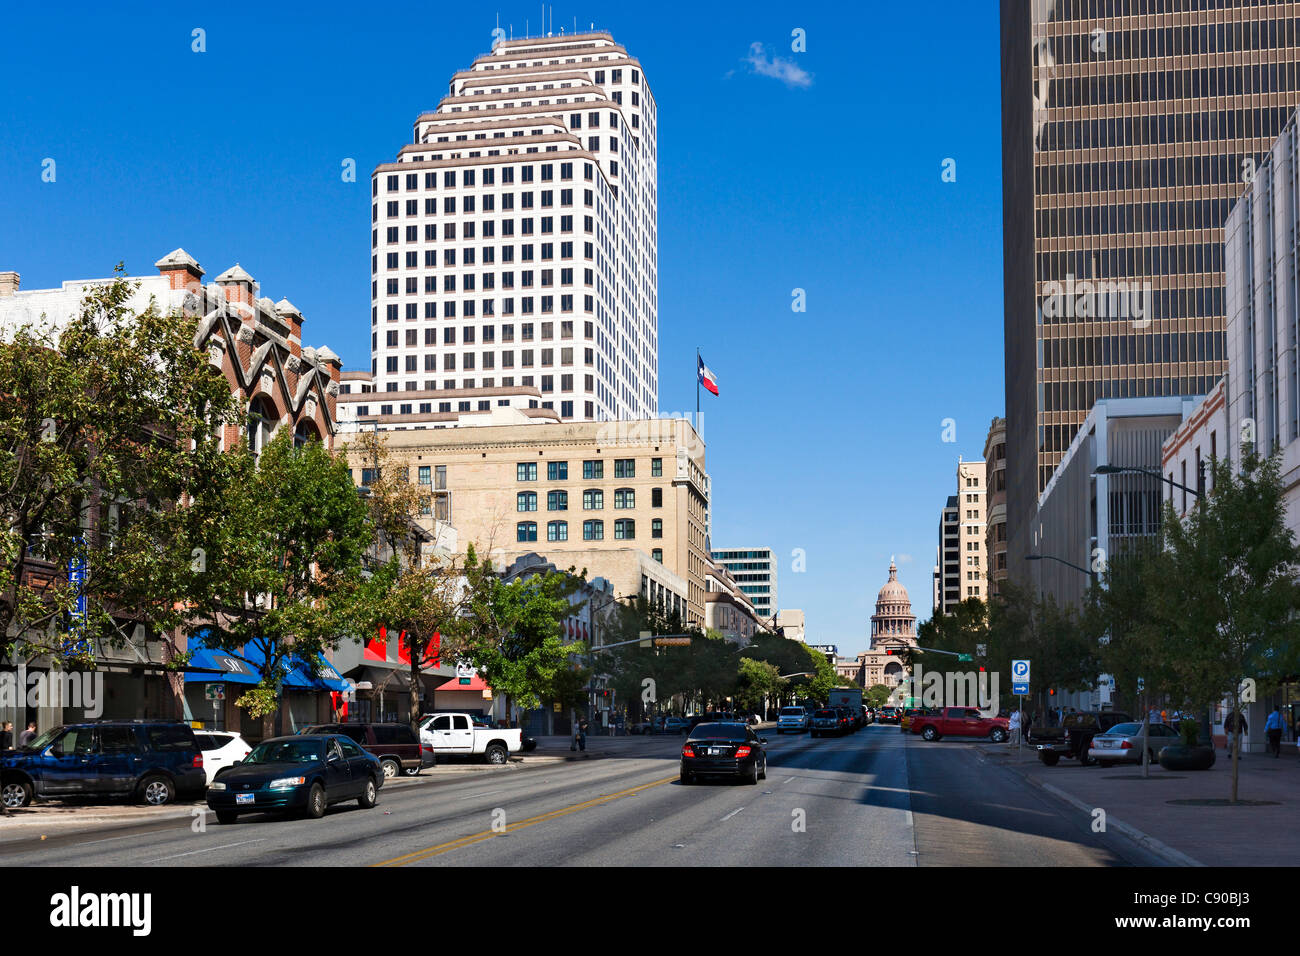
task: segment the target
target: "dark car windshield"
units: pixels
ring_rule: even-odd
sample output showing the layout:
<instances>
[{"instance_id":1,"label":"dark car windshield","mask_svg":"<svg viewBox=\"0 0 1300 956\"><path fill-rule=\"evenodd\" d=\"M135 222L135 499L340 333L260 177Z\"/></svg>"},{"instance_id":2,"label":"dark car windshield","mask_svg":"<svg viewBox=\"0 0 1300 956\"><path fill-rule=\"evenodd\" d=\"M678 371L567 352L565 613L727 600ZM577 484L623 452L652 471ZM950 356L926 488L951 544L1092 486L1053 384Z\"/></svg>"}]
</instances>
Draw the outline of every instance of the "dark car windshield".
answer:
<instances>
[{"instance_id":1,"label":"dark car windshield","mask_svg":"<svg viewBox=\"0 0 1300 956\"><path fill-rule=\"evenodd\" d=\"M285 740L283 741L270 741L260 744L245 758L244 763L251 764L299 763L319 761L321 757L321 742L317 740Z\"/></svg>"},{"instance_id":2,"label":"dark car windshield","mask_svg":"<svg viewBox=\"0 0 1300 956\"><path fill-rule=\"evenodd\" d=\"M26 745L18 748L20 750L26 752L37 752L50 745L56 736L63 731L64 727L60 726L46 731L35 738Z\"/></svg>"},{"instance_id":3,"label":"dark car windshield","mask_svg":"<svg viewBox=\"0 0 1300 956\"><path fill-rule=\"evenodd\" d=\"M691 734L691 739L708 739L741 740L748 739L748 731L744 725L724 723L708 723L698 725Z\"/></svg>"}]
</instances>

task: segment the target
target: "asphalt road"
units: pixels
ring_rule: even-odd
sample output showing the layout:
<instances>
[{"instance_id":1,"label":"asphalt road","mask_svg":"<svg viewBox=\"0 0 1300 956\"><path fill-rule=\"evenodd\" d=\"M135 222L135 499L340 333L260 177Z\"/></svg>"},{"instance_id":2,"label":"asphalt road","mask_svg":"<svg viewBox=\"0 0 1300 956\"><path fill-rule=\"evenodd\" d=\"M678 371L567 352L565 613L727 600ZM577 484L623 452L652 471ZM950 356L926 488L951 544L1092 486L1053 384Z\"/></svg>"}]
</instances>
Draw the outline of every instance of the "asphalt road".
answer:
<instances>
[{"instance_id":1,"label":"asphalt road","mask_svg":"<svg viewBox=\"0 0 1300 956\"><path fill-rule=\"evenodd\" d=\"M663 866L816 865L868 866L987 865L1159 865L1160 861L1118 835L1092 833L1089 818L979 758L973 745L958 740L927 744L890 726L871 726L847 737L815 740L769 732L769 773L757 786L727 783L679 784L677 759L682 738L649 738L619 757L439 778L437 772L382 790L378 807L363 811L354 804L336 806L321 820L252 815L226 827L206 813L202 827L187 817L0 843L0 866L324 866L353 865L564 866L636 865Z\"/></svg>"}]
</instances>

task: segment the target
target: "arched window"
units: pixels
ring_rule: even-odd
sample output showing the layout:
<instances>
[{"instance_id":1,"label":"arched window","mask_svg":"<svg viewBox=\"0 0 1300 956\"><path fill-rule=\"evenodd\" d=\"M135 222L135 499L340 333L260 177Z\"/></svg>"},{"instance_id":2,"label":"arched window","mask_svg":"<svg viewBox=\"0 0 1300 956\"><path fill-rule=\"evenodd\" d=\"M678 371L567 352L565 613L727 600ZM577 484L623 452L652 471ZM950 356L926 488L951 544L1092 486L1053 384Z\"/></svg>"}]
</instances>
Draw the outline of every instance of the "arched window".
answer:
<instances>
[{"instance_id":1,"label":"arched window","mask_svg":"<svg viewBox=\"0 0 1300 956\"><path fill-rule=\"evenodd\" d=\"M246 428L246 439L248 448L256 460L270 441L276 424L276 417L268 401L259 396L250 403Z\"/></svg>"},{"instance_id":2,"label":"arched window","mask_svg":"<svg viewBox=\"0 0 1300 956\"><path fill-rule=\"evenodd\" d=\"M302 447L310 441L320 439L319 433L314 423L309 419L302 419L298 423L295 429L294 436L294 446L298 448Z\"/></svg>"},{"instance_id":3,"label":"arched window","mask_svg":"<svg viewBox=\"0 0 1300 956\"><path fill-rule=\"evenodd\" d=\"M587 520L583 522L583 536L584 540L603 540L603 521L599 520Z\"/></svg>"},{"instance_id":4,"label":"arched window","mask_svg":"<svg viewBox=\"0 0 1300 956\"><path fill-rule=\"evenodd\" d=\"M537 524L534 522L519 522L517 525L517 542L533 542L537 541Z\"/></svg>"},{"instance_id":5,"label":"arched window","mask_svg":"<svg viewBox=\"0 0 1300 956\"><path fill-rule=\"evenodd\" d=\"M631 488L621 488L615 490L614 497L614 509L631 509L635 507L635 490Z\"/></svg>"},{"instance_id":6,"label":"arched window","mask_svg":"<svg viewBox=\"0 0 1300 956\"><path fill-rule=\"evenodd\" d=\"M615 521L615 539L624 540L634 539L635 535L635 523L633 519L619 519Z\"/></svg>"},{"instance_id":7,"label":"arched window","mask_svg":"<svg viewBox=\"0 0 1300 956\"><path fill-rule=\"evenodd\" d=\"M567 525L567 521L552 521L547 523L547 540L552 542L559 541L567 541L568 537Z\"/></svg>"},{"instance_id":8,"label":"arched window","mask_svg":"<svg viewBox=\"0 0 1300 956\"><path fill-rule=\"evenodd\" d=\"M583 510L603 510L603 491L599 489L589 489L583 491Z\"/></svg>"},{"instance_id":9,"label":"arched window","mask_svg":"<svg viewBox=\"0 0 1300 956\"><path fill-rule=\"evenodd\" d=\"M517 512L534 512L538 510L538 495L534 492L521 492L517 494Z\"/></svg>"}]
</instances>

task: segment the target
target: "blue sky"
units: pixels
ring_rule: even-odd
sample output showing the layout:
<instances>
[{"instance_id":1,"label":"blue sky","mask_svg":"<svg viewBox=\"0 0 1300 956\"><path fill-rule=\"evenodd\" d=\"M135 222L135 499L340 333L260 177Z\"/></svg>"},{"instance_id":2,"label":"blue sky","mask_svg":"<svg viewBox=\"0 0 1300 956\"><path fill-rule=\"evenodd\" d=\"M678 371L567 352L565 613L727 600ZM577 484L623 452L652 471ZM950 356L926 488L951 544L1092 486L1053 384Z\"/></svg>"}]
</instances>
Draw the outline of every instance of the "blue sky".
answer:
<instances>
[{"instance_id":1,"label":"blue sky","mask_svg":"<svg viewBox=\"0 0 1300 956\"><path fill-rule=\"evenodd\" d=\"M673 5L553 7L555 25L608 28L643 64L659 110L660 406L665 413L695 410L695 348L720 378L721 398L704 395L703 431L714 492L714 547L769 545L780 554L779 604L806 609L809 639L856 653L868 644L868 619L893 554L920 618L928 618L939 509L956 486L956 457L980 458L989 421L1003 407L1000 139L997 7L988 3L942 2L925 7L878 3L852 11L826 4ZM541 5L342 4L325 1L296 11L265 4L107 5L9 9L0 78L7 108L0 143L0 268L20 271L25 289L106 274L119 259L136 275L178 245L195 255L212 278L238 259L273 299L288 296L306 315L305 341L334 348L349 368L369 367L369 171L410 140L413 119L445 95L450 74L489 50L494 26L537 32ZM956 419L956 444L940 440L944 418ZM355 158L358 182L342 182L341 163ZM206 53L191 51L193 28L206 30ZM790 310L795 288L806 290L807 312ZM794 29L806 31L806 53L790 50ZM946 158L956 160L956 182L940 180ZM55 160L55 182L41 181L46 158ZM806 571L791 569L796 547L806 553Z\"/></svg>"}]
</instances>

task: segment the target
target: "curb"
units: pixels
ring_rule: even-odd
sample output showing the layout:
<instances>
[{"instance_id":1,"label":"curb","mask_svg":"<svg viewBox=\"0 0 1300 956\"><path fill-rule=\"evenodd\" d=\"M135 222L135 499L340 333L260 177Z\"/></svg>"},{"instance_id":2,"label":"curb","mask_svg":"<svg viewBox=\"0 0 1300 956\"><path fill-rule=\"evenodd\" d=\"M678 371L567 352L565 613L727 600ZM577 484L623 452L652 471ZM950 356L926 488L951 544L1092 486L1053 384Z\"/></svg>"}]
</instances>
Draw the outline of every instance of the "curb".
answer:
<instances>
[{"instance_id":1,"label":"curb","mask_svg":"<svg viewBox=\"0 0 1300 956\"><path fill-rule=\"evenodd\" d=\"M1174 866L1198 868L1205 867L1205 864L1173 848L1129 824L1123 822L1108 813L1106 817L1107 830L1112 828L1150 852ZM1011 765L1003 765L1010 771L1031 785L1052 795L1090 816L1095 807L1052 784L1042 782ZM993 765L982 750L978 757L983 763Z\"/></svg>"}]
</instances>

